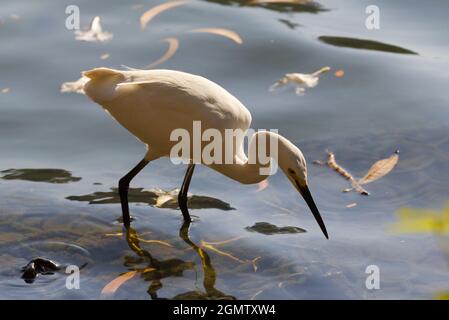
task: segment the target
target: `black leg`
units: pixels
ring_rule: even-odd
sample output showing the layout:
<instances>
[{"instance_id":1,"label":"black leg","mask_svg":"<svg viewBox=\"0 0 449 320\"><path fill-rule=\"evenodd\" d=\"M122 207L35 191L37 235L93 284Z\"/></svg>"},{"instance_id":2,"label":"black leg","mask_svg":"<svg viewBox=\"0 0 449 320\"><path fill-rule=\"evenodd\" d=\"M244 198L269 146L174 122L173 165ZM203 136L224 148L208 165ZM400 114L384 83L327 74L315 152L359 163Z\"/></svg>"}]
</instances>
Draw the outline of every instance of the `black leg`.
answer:
<instances>
[{"instance_id":1,"label":"black leg","mask_svg":"<svg viewBox=\"0 0 449 320\"><path fill-rule=\"evenodd\" d=\"M144 159L143 159L128 173L123 177L119 181L119 192L122 210L123 222L127 229L130 225L130 217L129 213L128 194L129 184L132 179L150 162Z\"/></svg>"},{"instance_id":2,"label":"black leg","mask_svg":"<svg viewBox=\"0 0 449 320\"><path fill-rule=\"evenodd\" d=\"M195 165L196 164L190 164L186 172L183 183L179 192L178 197L178 203L184 218L185 223L186 222L191 222L191 220L187 205L187 195L189 187L193 173Z\"/></svg>"}]
</instances>

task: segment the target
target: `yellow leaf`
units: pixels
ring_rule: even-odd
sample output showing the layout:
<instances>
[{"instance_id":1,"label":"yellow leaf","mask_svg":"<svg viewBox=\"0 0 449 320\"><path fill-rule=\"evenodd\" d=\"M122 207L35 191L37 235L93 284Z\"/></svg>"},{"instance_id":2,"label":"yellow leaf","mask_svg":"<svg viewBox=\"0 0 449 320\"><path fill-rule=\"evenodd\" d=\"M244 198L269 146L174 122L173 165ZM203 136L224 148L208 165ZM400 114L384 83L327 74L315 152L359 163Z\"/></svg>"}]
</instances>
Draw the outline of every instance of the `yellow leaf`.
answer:
<instances>
[{"instance_id":1,"label":"yellow leaf","mask_svg":"<svg viewBox=\"0 0 449 320\"><path fill-rule=\"evenodd\" d=\"M433 233L442 235L443 234L449 234L449 206L442 212L433 210L404 208L398 211L398 215L399 221L391 226L391 231L398 233Z\"/></svg>"},{"instance_id":2,"label":"yellow leaf","mask_svg":"<svg viewBox=\"0 0 449 320\"><path fill-rule=\"evenodd\" d=\"M137 272L138 271L129 271L112 280L102 289L101 294L106 295L111 295L115 293L119 288L122 284L134 277Z\"/></svg>"},{"instance_id":3,"label":"yellow leaf","mask_svg":"<svg viewBox=\"0 0 449 320\"><path fill-rule=\"evenodd\" d=\"M146 29L145 28L150 21L157 15L163 12L172 8L186 4L186 3L190 1L181 0L177 1L170 1L154 7L142 14L140 18L140 24L142 29Z\"/></svg>"},{"instance_id":4,"label":"yellow leaf","mask_svg":"<svg viewBox=\"0 0 449 320\"><path fill-rule=\"evenodd\" d=\"M242 44L242 40L240 36L235 32L231 30L219 28L199 28L201 29L197 29L191 30L191 32L202 33L209 33L218 35L229 38L230 39L239 44Z\"/></svg>"},{"instance_id":5,"label":"yellow leaf","mask_svg":"<svg viewBox=\"0 0 449 320\"><path fill-rule=\"evenodd\" d=\"M442 292L437 294L435 297L435 299L440 300L449 300L449 291L445 291L447 292Z\"/></svg>"},{"instance_id":6,"label":"yellow leaf","mask_svg":"<svg viewBox=\"0 0 449 320\"><path fill-rule=\"evenodd\" d=\"M388 174L395 167L398 162L399 158L399 151L397 150L393 155L388 158L380 160L374 163L363 178L357 182L362 185L372 182L381 178Z\"/></svg>"},{"instance_id":7,"label":"yellow leaf","mask_svg":"<svg viewBox=\"0 0 449 320\"><path fill-rule=\"evenodd\" d=\"M174 38L168 38L161 40L168 43L169 47L162 57L152 63L145 68L151 68L158 65L163 63L170 59L175 53L178 49L179 47L179 43L178 39Z\"/></svg>"}]
</instances>

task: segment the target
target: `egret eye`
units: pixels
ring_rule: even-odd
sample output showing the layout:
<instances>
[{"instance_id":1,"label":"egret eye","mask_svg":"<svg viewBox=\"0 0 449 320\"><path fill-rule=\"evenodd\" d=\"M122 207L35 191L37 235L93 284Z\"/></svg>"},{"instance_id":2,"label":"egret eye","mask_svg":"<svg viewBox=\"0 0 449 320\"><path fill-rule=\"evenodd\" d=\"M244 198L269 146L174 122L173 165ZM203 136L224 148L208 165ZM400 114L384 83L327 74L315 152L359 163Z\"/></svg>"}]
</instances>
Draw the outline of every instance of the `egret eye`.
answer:
<instances>
[{"instance_id":1,"label":"egret eye","mask_svg":"<svg viewBox=\"0 0 449 320\"><path fill-rule=\"evenodd\" d=\"M293 169L289 168L288 169L288 173L291 175L295 175L295 171Z\"/></svg>"}]
</instances>

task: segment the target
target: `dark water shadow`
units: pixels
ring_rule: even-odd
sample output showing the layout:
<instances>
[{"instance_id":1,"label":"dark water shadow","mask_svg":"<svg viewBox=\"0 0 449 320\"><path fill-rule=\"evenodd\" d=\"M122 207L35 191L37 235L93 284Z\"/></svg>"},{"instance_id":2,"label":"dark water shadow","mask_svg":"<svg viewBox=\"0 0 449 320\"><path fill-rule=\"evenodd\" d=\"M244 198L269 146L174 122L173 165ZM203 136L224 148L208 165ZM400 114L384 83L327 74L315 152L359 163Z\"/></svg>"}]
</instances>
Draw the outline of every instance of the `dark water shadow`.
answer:
<instances>
[{"instance_id":1,"label":"dark water shadow","mask_svg":"<svg viewBox=\"0 0 449 320\"><path fill-rule=\"evenodd\" d=\"M289 226L279 227L273 224L271 224L267 222L258 222L253 225L254 226L249 226L244 229L250 232L255 232L266 235L283 234L290 234L303 233L307 232L305 229L293 226Z\"/></svg>"},{"instance_id":2,"label":"dark water shadow","mask_svg":"<svg viewBox=\"0 0 449 320\"><path fill-rule=\"evenodd\" d=\"M179 190L175 189L170 191L166 191L159 189L145 190L142 188L129 188L128 199L129 203L143 203L161 208L167 208L175 210L179 208L178 201L178 196ZM117 188L111 188L111 191L105 192L95 192L90 194L75 196L69 196L65 198L72 201L78 201L87 202L90 204L117 204L121 202ZM191 209L218 209L226 211L233 210L236 208L231 207L230 204L216 198L205 196L193 195L188 197L188 207Z\"/></svg>"},{"instance_id":3,"label":"dark water shadow","mask_svg":"<svg viewBox=\"0 0 449 320\"><path fill-rule=\"evenodd\" d=\"M223 5L231 6L246 7L260 7L266 9L284 13L287 12L300 12L311 13L315 14L326 11L330 10L325 8L322 5L315 1L301 0L292 0L283 2L279 1L278 3L263 3L262 1L240 0L205 0L205 1Z\"/></svg>"},{"instance_id":4,"label":"dark water shadow","mask_svg":"<svg viewBox=\"0 0 449 320\"><path fill-rule=\"evenodd\" d=\"M289 29L294 30L299 27L300 27L304 26L298 23L294 22L293 22L287 19L278 19L278 21L287 26Z\"/></svg>"},{"instance_id":5,"label":"dark water shadow","mask_svg":"<svg viewBox=\"0 0 449 320\"><path fill-rule=\"evenodd\" d=\"M169 299L167 298L159 297L158 292L163 286L162 279L170 277L182 277L185 270L194 270L195 264L190 261L185 261L177 258L173 258L165 260L159 260L152 256L150 252L141 248L138 233L133 229L128 227L126 238L129 248L138 255L139 259L135 259L128 257L125 262L125 266L129 267L131 265L147 261L148 265L142 268L135 268L134 270L141 274L142 278L146 281L151 282L147 291L152 300ZM189 291L178 294L170 299L181 300L197 300L202 299L235 300L236 298L226 294L215 288L217 275L210 258L206 252L189 239L189 233L190 222L184 222L179 231L180 238L192 248L197 254L201 261L204 276L203 281L204 291L197 290Z\"/></svg>"},{"instance_id":6,"label":"dark water shadow","mask_svg":"<svg viewBox=\"0 0 449 320\"><path fill-rule=\"evenodd\" d=\"M75 182L79 181L83 178L72 176L71 172L63 169L29 169L25 168L23 169L11 169L5 170L0 172L3 176L0 178L6 180L21 180L35 182L43 182L60 184L64 183Z\"/></svg>"},{"instance_id":7,"label":"dark water shadow","mask_svg":"<svg viewBox=\"0 0 449 320\"><path fill-rule=\"evenodd\" d=\"M319 36L318 40L327 44L339 47L343 47L357 49L361 49L379 51L392 53L403 54L408 54L417 55L417 53L408 49L393 45L371 40L345 37L323 36Z\"/></svg>"}]
</instances>

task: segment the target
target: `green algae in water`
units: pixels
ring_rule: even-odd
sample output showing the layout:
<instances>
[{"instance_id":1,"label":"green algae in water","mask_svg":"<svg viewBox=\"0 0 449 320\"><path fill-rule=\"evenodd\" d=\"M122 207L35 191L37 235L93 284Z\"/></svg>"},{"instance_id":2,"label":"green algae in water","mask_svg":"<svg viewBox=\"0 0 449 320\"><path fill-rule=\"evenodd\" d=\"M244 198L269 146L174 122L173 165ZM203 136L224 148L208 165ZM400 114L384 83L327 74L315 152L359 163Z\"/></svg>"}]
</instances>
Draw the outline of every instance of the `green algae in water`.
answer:
<instances>
[{"instance_id":1,"label":"green algae in water","mask_svg":"<svg viewBox=\"0 0 449 320\"><path fill-rule=\"evenodd\" d=\"M279 227L275 225L265 222L258 222L253 225L254 226L249 227L249 226L245 228L247 231L260 233L265 235L282 234L289 234L304 233L307 231L306 230L298 227L292 226Z\"/></svg>"},{"instance_id":2,"label":"green algae in water","mask_svg":"<svg viewBox=\"0 0 449 320\"><path fill-rule=\"evenodd\" d=\"M0 171L0 173L5 174L1 178L5 180L21 180L35 182L43 182L60 184L64 183L75 182L79 181L83 178L72 176L71 172L63 169L26 169L11 169Z\"/></svg>"}]
</instances>

